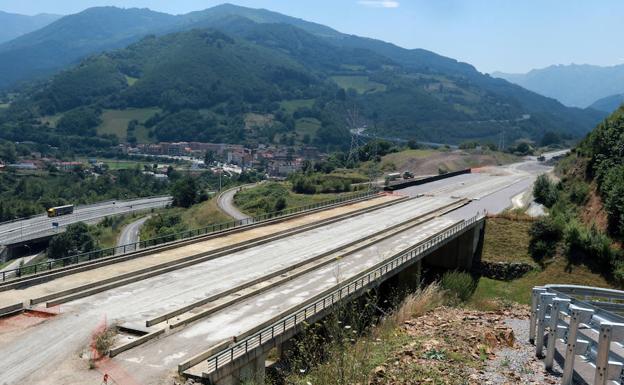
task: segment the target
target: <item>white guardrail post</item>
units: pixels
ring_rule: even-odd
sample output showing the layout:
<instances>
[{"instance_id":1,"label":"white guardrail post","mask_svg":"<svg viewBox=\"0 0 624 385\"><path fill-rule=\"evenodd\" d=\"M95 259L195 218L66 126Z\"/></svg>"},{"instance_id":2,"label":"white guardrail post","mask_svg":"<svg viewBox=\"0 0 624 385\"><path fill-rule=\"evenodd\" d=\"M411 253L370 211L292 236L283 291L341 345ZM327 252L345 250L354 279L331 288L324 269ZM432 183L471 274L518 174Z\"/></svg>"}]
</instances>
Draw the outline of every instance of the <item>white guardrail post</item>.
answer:
<instances>
[{"instance_id":1,"label":"white guardrail post","mask_svg":"<svg viewBox=\"0 0 624 385\"><path fill-rule=\"evenodd\" d=\"M620 342L624 341L624 323L605 322L601 322L600 327L598 345L598 349L596 357L596 370L593 385L607 385L608 382L616 380L619 382L622 371L623 363L616 361L610 361L609 358L611 347L611 342L614 341Z\"/></svg>"},{"instance_id":2,"label":"white guardrail post","mask_svg":"<svg viewBox=\"0 0 624 385\"><path fill-rule=\"evenodd\" d=\"M538 308L537 327L537 332L535 344L536 348L536 356L541 357L542 355L543 346L545 329L548 321L550 317L547 313L547 311L550 306L556 295L551 293L541 293L539 296Z\"/></svg>"},{"instance_id":3,"label":"white guardrail post","mask_svg":"<svg viewBox=\"0 0 624 385\"><path fill-rule=\"evenodd\" d=\"M581 355L585 354L590 344L590 342L586 340L577 340L578 331L581 324L589 324L594 312L592 309L582 308L574 305L570 305L570 320L566 348L562 379L562 385L572 385L574 366L576 355Z\"/></svg>"},{"instance_id":4,"label":"white guardrail post","mask_svg":"<svg viewBox=\"0 0 624 385\"><path fill-rule=\"evenodd\" d=\"M547 370L552 369L553 365L557 339L560 337L559 321L561 312L567 313L567 311L571 301L570 299L556 298L552 301L548 331L546 355L544 363ZM565 334L565 328L560 330Z\"/></svg>"},{"instance_id":5,"label":"white guardrail post","mask_svg":"<svg viewBox=\"0 0 624 385\"><path fill-rule=\"evenodd\" d=\"M539 295L546 292L546 289L542 287L537 287L532 289L532 296L530 316L529 337L529 342L533 344L535 343L536 327L538 313Z\"/></svg>"}]
</instances>

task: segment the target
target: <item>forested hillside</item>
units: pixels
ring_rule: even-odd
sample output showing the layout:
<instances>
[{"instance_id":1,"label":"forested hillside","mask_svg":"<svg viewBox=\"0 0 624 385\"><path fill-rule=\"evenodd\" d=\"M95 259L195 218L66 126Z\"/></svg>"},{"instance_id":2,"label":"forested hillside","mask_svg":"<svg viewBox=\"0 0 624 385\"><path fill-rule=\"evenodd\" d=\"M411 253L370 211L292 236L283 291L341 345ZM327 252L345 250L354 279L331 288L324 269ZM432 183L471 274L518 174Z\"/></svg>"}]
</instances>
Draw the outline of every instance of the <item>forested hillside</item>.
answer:
<instances>
[{"instance_id":1,"label":"forested hillside","mask_svg":"<svg viewBox=\"0 0 624 385\"><path fill-rule=\"evenodd\" d=\"M621 246L624 236L624 152L624 106L601 123L556 167L561 179L556 185L543 176L539 178L535 188L535 195L537 200L549 207L550 215L541 219L533 225L531 247L532 255L540 260L559 252L565 253L571 264L586 264L613 280L618 285L624 285L624 257Z\"/></svg>"},{"instance_id":2,"label":"forested hillside","mask_svg":"<svg viewBox=\"0 0 624 385\"><path fill-rule=\"evenodd\" d=\"M125 48L91 56L75 66L39 84L23 88L6 109L0 109L1 134L8 139L83 146L107 147L130 134L104 134L99 128L104 114L129 108L159 110L147 119L138 117L135 122L152 141L194 140L251 143L314 144L326 149L348 145L347 110L358 108L361 119L358 123L377 135L449 143L473 140L496 142L503 133L508 143L520 138L539 142L547 134L562 141L581 136L601 118L600 112L570 108L502 80L483 75L470 66L425 50L407 50L385 42L342 34L327 27L267 11L225 5L186 15L174 16L135 9L115 21L112 36L105 22L112 14L129 11L110 8L88 10L74 17L78 22L65 18L37 32L11 42L10 46L30 53L33 41L48 44L50 36L69 43L62 46L69 51L119 46L124 39L131 40L148 31L158 31ZM88 23L99 13L105 14L79 45L65 34L69 28L79 24L89 31ZM0 58L12 50L0 46Z\"/></svg>"}]
</instances>

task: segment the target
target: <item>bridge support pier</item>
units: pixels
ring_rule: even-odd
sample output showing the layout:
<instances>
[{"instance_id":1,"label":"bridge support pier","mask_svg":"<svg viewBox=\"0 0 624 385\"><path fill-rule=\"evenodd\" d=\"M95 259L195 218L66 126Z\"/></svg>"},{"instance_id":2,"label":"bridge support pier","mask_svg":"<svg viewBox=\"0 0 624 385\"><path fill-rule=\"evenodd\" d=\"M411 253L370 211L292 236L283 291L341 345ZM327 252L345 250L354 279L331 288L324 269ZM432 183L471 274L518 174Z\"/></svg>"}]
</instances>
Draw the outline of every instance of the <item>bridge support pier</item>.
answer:
<instances>
[{"instance_id":1,"label":"bridge support pier","mask_svg":"<svg viewBox=\"0 0 624 385\"><path fill-rule=\"evenodd\" d=\"M429 265L446 269L461 270L470 271L473 265L479 263L481 255L485 226L485 220L475 224L472 228L451 241L443 247L433 252L425 257L425 261Z\"/></svg>"},{"instance_id":2,"label":"bridge support pier","mask_svg":"<svg viewBox=\"0 0 624 385\"><path fill-rule=\"evenodd\" d=\"M235 370L228 375L215 381L213 385L238 385L247 381L251 381L252 383L260 385L265 383L265 366L266 354L257 354L254 358L250 360L243 366Z\"/></svg>"}]
</instances>

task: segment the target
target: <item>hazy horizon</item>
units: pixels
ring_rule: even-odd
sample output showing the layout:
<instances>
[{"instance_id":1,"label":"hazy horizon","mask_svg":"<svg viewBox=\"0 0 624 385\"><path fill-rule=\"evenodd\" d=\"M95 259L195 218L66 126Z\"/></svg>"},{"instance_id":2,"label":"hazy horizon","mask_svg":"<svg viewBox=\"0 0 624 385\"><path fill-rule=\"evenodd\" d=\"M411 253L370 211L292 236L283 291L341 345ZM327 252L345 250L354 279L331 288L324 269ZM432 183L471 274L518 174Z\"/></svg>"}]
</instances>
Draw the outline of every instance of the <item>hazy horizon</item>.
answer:
<instances>
[{"instance_id":1,"label":"hazy horizon","mask_svg":"<svg viewBox=\"0 0 624 385\"><path fill-rule=\"evenodd\" d=\"M600 6L579 0L568 1L558 0L543 2L536 0L521 2L507 0L494 3L483 0L468 1L448 0L434 2L423 0L406 1L376 0L324 0L291 2L283 0L236 0L229 3L255 8L263 8L329 26L341 32L383 40L408 48L421 48L474 65L481 72L523 73L553 65L586 64L602 66L624 65L624 56L613 49L624 31L618 15L624 14L624 2L613 0L601 1ZM182 0L175 2L160 0L61 0L54 3L42 0L28 0L20 2L0 0L0 11L30 15L45 13L68 15L96 6L139 7L172 14L181 14L213 7L225 2L210 0Z\"/></svg>"}]
</instances>

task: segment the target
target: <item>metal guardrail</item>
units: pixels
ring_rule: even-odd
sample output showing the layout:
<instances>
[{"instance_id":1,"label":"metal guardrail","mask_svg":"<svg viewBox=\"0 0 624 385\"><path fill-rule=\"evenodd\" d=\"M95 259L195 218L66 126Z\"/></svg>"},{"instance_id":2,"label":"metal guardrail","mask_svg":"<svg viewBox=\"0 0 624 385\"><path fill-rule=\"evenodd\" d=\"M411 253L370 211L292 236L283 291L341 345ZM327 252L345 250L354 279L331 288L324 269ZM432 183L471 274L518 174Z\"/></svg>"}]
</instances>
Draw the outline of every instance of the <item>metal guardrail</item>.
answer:
<instances>
[{"instance_id":1,"label":"metal guardrail","mask_svg":"<svg viewBox=\"0 0 624 385\"><path fill-rule=\"evenodd\" d=\"M558 344L562 346L563 368L561 385L570 385L575 377L591 385L624 384L624 347L624 291L583 286L569 285L548 285L533 288L529 337L536 347L536 355L543 356L546 369L552 369ZM542 354L546 340L546 355ZM578 359L583 366L575 365Z\"/></svg>"},{"instance_id":2,"label":"metal guardrail","mask_svg":"<svg viewBox=\"0 0 624 385\"><path fill-rule=\"evenodd\" d=\"M1 272L1 282L59 268L116 255L120 255L181 240L223 231L238 227L245 226L281 217L297 214L302 212L330 206L372 196L378 193L375 189L357 193L345 195L335 199L265 214L241 220L237 220L211 225L206 227L188 230L168 235L110 248L102 249L39 263Z\"/></svg>"},{"instance_id":3,"label":"metal guardrail","mask_svg":"<svg viewBox=\"0 0 624 385\"><path fill-rule=\"evenodd\" d=\"M478 222L484 220L484 216L478 214L473 217L452 226L441 233L418 244L379 267L342 283L340 287L311 304L306 305L263 329L249 336L217 353L206 360L208 367L203 373L207 374L214 373L219 369L234 362L237 358L241 357L266 343L270 342L276 337L296 327L315 315L331 307L335 304L375 282L398 268L402 265L419 257L439 247L459 233Z\"/></svg>"}]
</instances>

